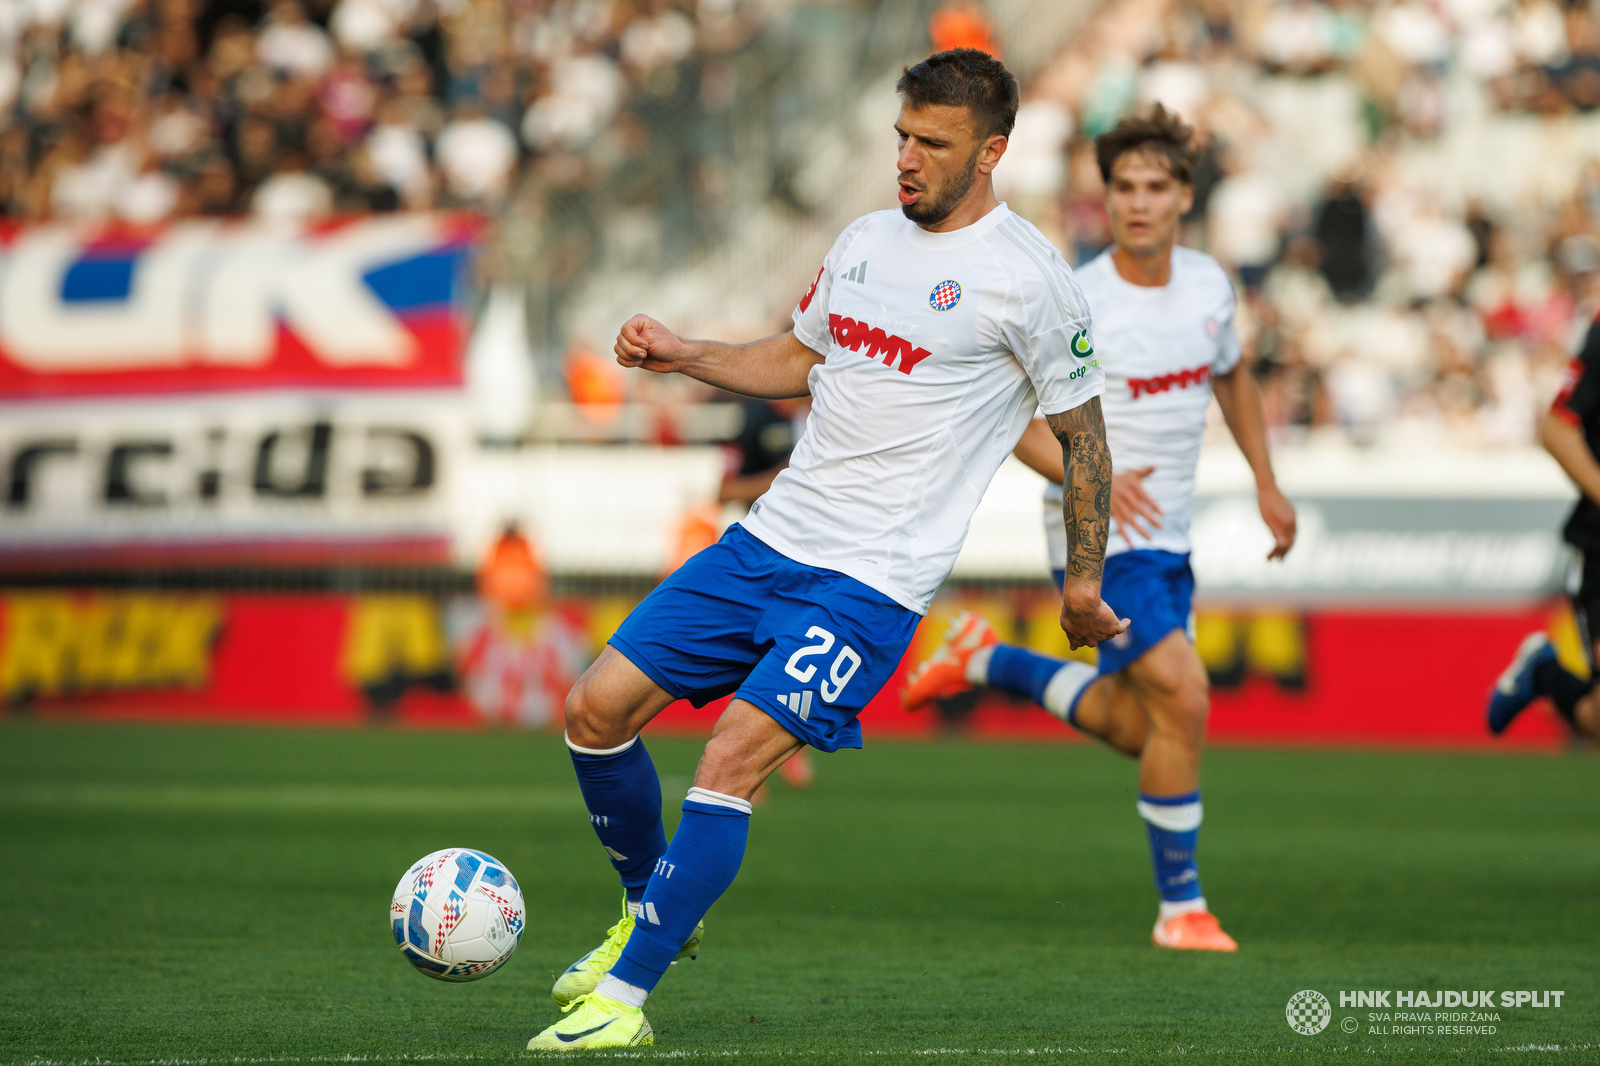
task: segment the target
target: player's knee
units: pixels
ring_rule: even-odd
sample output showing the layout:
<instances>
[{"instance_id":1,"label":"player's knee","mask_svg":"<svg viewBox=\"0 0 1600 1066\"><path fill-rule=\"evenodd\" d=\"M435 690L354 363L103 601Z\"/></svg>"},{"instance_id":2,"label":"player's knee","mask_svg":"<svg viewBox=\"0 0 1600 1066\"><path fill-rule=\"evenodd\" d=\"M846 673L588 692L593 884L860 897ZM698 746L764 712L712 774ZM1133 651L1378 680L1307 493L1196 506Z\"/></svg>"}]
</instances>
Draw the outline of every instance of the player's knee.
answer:
<instances>
[{"instance_id":1,"label":"player's knee","mask_svg":"<svg viewBox=\"0 0 1600 1066\"><path fill-rule=\"evenodd\" d=\"M1209 686L1204 674L1197 677L1174 678L1170 684L1161 687L1152 693L1151 708L1155 727L1180 738L1197 748L1203 738L1209 707Z\"/></svg>"},{"instance_id":2,"label":"player's knee","mask_svg":"<svg viewBox=\"0 0 1600 1066\"><path fill-rule=\"evenodd\" d=\"M626 742L629 738L626 734L626 723L619 716L607 715L584 678L574 684L565 701L565 730L569 742L580 747L595 749L607 749Z\"/></svg>"},{"instance_id":3,"label":"player's knee","mask_svg":"<svg viewBox=\"0 0 1600 1066\"><path fill-rule=\"evenodd\" d=\"M731 732L714 734L708 743L697 768L694 779L695 786L727 795L748 799L761 784L762 776L758 768L751 765L743 746Z\"/></svg>"}]
</instances>

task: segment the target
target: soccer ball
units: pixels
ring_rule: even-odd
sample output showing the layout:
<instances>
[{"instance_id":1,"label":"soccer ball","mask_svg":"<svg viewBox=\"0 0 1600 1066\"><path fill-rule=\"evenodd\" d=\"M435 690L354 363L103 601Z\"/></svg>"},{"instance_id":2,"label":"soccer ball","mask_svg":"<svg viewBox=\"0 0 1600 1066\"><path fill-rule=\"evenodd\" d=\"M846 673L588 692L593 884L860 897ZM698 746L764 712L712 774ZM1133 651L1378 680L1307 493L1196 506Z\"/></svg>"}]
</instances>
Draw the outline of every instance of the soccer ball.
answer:
<instances>
[{"instance_id":1,"label":"soccer ball","mask_svg":"<svg viewBox=\"0 0 1600 1066\"><path fill-rule=\"evenodd\" d=\"M525 924L525 906L519 886L503 864L485 852L462 848L451 848L432 853L415 863L401 878L392 898L390 917L395 942L406 959L421 972L436 979L459 982L472 981L486 976L502 966L516 948Z\"/></svg>"}]
</instances>

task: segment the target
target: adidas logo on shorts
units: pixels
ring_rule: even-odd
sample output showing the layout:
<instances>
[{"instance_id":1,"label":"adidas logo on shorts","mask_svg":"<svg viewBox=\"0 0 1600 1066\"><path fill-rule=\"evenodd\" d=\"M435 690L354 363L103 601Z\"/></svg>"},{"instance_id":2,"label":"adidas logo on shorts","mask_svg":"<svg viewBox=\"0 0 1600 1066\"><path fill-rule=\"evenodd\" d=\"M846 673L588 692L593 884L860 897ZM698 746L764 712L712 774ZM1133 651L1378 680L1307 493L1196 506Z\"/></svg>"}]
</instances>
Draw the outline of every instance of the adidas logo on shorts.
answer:
<instances>
[{"instance_id":1,"label":"adidas logo on shorts","mask_svg":"<svg viewBox=\"0 0 1600 1066\"><path fill-rule=\"evenodd\" d=\"M786 694L779 693L776 697L779 703L785 706L795 713L802 720L808 720L812 704L812 693L809 689L805 691Z\"/></svg>"}]
</instances>

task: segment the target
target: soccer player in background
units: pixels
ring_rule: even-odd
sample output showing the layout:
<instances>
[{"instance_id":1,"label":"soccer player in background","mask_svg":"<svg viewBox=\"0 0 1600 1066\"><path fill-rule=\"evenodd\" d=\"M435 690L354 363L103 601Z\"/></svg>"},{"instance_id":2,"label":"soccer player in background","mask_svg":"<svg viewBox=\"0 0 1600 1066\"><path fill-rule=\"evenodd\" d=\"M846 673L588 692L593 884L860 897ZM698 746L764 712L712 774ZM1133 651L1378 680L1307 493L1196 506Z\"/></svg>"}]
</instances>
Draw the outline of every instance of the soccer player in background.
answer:
<instances>
[{"instance_id":1,"label":"soccer player in background","mask_svg":"<svg viewBox=\"0 0 1600 1066\"><path fill-rule=\"evenodd\" d=\"M1212 396L1255 475L1260 511L1275 540L1268 559L1285 556L1295 540L1295 511L1276 485L1269 457L1261 401L1234 332L1235 292L1222 266L1202 252L1176 246L1180 220L1192 203L1191 131L1158 104L1150 115L1125 119L1095 142L1114 244L1076 273L1090 304L1105 378L1104 413L1114 467L1110 508L1115 523L1107 551L1102 595L1131 628L1099 648L1098 668L1000 643L986 621L972 613L958 615L934 654L914 671L901 697L908 710L977 685L991 685L1026 695L1069 724L1140 760L1138 812L1145 821L1160 903L1152 941L1165 948L1234 951L1237 946L1210 913L1200 885L1195 853L1202 814L1199 773L1208 702L1208 675L1192 643L1190 528L1194 476ZM1061 465L1041 447L1042 424L1035 422L1017 445L1016 455L1048 479L1046 517L1052 571L1062 581L1064 530L1048 513L1060 497Z\"/></svg>"},{"instance_id":2,"label":"soccer player in background","mask_svg":"<svg viewBox=\"0 0 1600 1066\"><path fill-rule=\"evenodd\" d=\"M1573 575L1579 579L1571 595L1575 618L1589 666L1589 679L1580 678L1562 667L1547 635L1541 630L1526 637L1491 691L1486 714L1489 731L1499 736L1536 697L1548 696L1560 715L1575 732L1600 739L1600 708L1594 688L1600 656L1600 549L1600 404L1600 322L1591 324L1579 355L1572 361L1561 389L1540 427L1539 440L1578 488L1580 497L1562 533L1578 554Z\"/></svg>"},{"instance_id":3,"label":"soccer player in background","mask_svg":"<svg viewBox=\"0 0 1600 1066\"><path fill-rule=\"evenodd\" d=\"M530 1050L628 1046L654 1042L641 1006L674 959L698 941L700 919L734 880L746 846L752 795L768 774L805 745L828 751L862 744L857 713L895 671L919 620L954 563L973 511L996 470L1040 408L1062 452L1068 544L1061 624L1075 648L1111 639L1127 627L1100 598L1100 579L1109 520L1111 465L1099 403L1103 382L1090 339L1088 307L1066 264L1037 230L996 201L989 176L1003 154L1017 108L1017 82L1000 62L974 49L941 52L902 73L898 210L870 213L844 229L794 313L792 331L744 345L685 340L643 314L624 324L614 348L622 366L685 374L729 391L768 399L812 395L813 412L784 472L717 544L692 557L636 608L571 692L566 707L567 739L590 819L625 888L624 916L604 943L560 976L552 993L568 1016L529 1041ZM713 729L670 847L664 838L659 782L638 731L679 697L701 705L731 691L735 696Z\"/></svg>"}]
</instances>

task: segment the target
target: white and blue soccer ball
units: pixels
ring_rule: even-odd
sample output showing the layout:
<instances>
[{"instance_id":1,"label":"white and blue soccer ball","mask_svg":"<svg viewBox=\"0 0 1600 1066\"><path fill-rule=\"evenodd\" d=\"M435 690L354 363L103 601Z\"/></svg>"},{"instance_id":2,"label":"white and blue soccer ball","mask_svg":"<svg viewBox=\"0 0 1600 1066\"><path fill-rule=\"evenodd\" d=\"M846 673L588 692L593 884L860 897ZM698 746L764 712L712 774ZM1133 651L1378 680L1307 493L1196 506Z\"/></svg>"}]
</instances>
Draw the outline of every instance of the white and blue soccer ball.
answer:
<instances>
[{"instance_id":1,"label":"white and blue soccer ball","mask_svg":"<svg viewBox=\"0 0 1600 1066\"><path fill-rule=\"evenodd\" d=\"M438 980L462 982L483 978L504 964L516 948L525 925L525 905L519 886L504 865L486 853L475 849L451 848L432 853L415 863L400 880L392 898L390 916L394 940L405 958L419 971Z\"/></svg>"}]
</instances>

